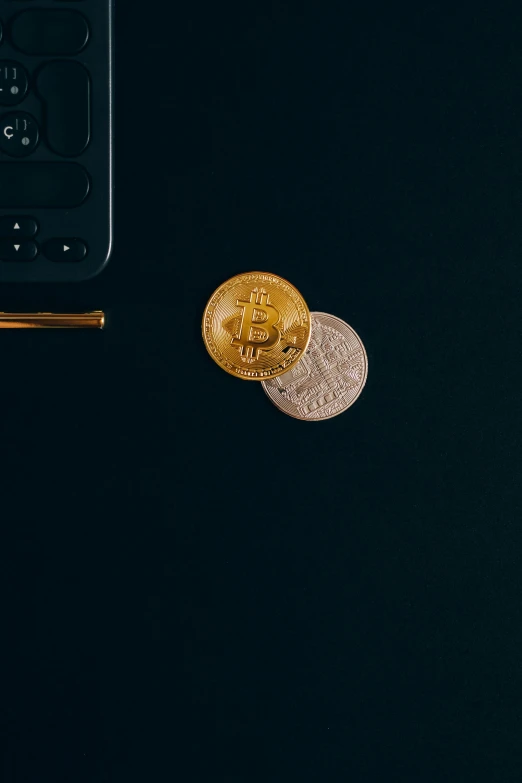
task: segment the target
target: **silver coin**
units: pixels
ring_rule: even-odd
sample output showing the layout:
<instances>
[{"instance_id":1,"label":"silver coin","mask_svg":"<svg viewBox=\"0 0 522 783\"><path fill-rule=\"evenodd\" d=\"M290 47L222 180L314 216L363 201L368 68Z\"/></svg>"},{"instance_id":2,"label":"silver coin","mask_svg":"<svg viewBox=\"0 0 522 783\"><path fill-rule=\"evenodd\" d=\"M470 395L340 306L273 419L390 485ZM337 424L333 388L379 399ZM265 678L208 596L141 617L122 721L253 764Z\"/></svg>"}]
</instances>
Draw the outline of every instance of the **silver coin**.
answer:
<instances>
[{"instance_id":1,"label":"silver coin","mask_svg":"<svg viewBox=\"0 0 522 783\"><path fill-rule=\"evenodd\" d=\"M312 331L309 346L301 360L289 371L277 377L261 382L264 390L273 403L284 413L302 420L316 421L334 417L348 409L358 398L366 382L368 369L368 362L366 352L360 338L350 326L340 319L326 313L311 312Z\"/></svg>"}]
</instances>

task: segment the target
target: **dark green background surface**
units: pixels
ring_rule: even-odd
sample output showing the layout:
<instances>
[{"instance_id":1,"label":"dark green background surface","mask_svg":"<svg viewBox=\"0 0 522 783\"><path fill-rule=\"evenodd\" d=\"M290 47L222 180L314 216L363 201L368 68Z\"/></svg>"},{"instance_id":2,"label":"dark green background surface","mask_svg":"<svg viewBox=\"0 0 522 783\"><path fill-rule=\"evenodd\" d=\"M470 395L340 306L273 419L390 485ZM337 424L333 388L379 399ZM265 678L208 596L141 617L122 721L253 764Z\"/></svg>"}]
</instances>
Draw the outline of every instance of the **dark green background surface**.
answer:
<instances>
[{"instance_id":1,"label":"dark green background surface","mask_svg":"<svg viewBox=\"0 0 522 783\"><path fill-rule=\"evenodd\" d=\"M159 3L149 12L117 8L115 253L102 276L79 286L2 288L1 309L107 309L106 332L2 332L1 402L2 758L5 783L164 781L401 781L521 781L521 545L519 474L520 259L522 248L522 56L520 15L476 9L443 17L434 3L406 7L268 3L260 10L195 2L182 9ZM349 322L362 337L369 355L369 381L359 402L343 416L320 424L298 422L277 412L258 387L229 377L209 360L198 333L204 303L218 284L238 271L270 270L293 281L313 309L330 312Z\"/></svg>"}]
</instances>

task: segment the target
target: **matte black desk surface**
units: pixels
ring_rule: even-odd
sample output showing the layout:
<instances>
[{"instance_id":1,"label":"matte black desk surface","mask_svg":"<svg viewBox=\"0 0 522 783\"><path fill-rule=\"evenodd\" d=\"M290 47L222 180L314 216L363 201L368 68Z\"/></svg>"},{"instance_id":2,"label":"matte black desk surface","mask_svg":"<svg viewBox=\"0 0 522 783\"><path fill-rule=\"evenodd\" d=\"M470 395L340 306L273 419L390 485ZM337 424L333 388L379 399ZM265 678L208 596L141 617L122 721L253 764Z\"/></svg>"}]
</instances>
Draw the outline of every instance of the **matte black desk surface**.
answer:
<instances>
[{"instance_id":1,"label":"matte black desk surface","mask_svg":"<svg viewBox=\"0 0 522 783\"><path fill-rule=\"evenodd\" d=\"M71 286L1 286L1 310L107 310L105 332L2 332L1 440L2 713L4 781L24 781L249 781L518 781L520 777L521 532L519 495L520 261L522 250L522 59L520 16L455 10L450 18L420 3L414 12L383 6L353 11L350 4L292 11L289 4L269 3L267 8L158 4L150 14L116 9L115 240L113 260L98 278ZM279 414L256 386L231 378L210 362L200 338L200 317L208 296L227 276L252 269L270 269L295 283L313 310L331 312L354 326L368 349L370 379L353 409L327 423L305 424Z\"/></svg>"}]
</instances>

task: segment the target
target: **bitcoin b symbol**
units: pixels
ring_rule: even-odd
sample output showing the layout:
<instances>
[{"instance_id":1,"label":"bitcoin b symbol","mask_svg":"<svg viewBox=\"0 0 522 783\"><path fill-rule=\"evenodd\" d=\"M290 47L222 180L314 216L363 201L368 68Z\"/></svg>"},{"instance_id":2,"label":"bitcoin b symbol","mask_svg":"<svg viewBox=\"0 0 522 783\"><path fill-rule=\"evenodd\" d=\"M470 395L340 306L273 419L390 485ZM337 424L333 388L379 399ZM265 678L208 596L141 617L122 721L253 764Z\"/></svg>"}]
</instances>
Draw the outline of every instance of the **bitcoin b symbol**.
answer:
<instances>
[{"instance_id":1,"label":"bitcoin b symbol","mask_svg":"<svg viewBox=\"0 0 522 783\"><path fill-rule=\"evenodd\" d=\"M249 302L237 300L236 304L243 308L239 337L234 337L231 344L239 347L242 361L252 363L258 359L260 350L267 351L278 345L281 335L276 326L280 317L279 311L272 305L268 303L268 295L264 289L258 290L257 288L251 291Z\"/></svg>"}]
</instances>

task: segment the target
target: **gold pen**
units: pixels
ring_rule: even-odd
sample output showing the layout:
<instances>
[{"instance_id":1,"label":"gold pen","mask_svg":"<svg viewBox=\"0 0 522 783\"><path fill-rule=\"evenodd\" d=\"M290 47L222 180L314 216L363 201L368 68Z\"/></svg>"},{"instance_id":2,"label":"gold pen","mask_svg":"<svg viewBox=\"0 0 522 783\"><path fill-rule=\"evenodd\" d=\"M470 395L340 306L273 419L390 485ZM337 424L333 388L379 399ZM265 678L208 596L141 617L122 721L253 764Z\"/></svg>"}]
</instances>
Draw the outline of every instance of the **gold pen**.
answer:
<instances>
[{"instance_id":1,"label":"gold pen","mask_svg":"<svg viewBox=\"0 0 522 783\"><path fill-rule=\"evenodd\" d=\"M105 314L101 311L94 311L87 313L67 313L63 314L55 313L8 313L0 312L0 329L43 328L72 328L95 329L103 329L105 324Z\"/></svg>"}]
</instances>

